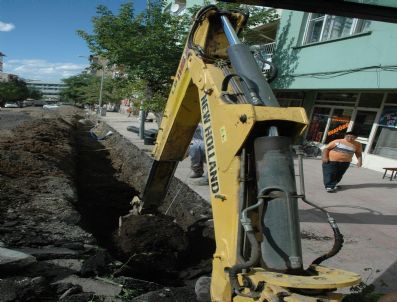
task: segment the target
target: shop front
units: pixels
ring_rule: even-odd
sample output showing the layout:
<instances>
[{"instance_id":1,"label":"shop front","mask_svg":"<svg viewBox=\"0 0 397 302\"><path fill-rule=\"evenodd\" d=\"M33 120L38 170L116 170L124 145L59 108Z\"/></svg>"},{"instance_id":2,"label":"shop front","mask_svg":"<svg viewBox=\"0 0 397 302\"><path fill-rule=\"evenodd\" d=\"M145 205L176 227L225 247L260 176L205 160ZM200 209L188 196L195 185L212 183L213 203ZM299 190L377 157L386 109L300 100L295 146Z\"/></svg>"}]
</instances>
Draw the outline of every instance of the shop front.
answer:
<instances>
[{"instance_id":1,"label":"shop front","mask_svg":"<svg viewBox=\"0 0 397 302\"><path fill-rule=\"evenodd\" d=\"M383 171L382 168L388 166L397 167L397 92L318 92L316 96L310 117L310 123L306 135L306 140L323 144L326 144L335 139L342 138L347 131L354 131L359 134L357 139L363 146L363 166L378 171Z\"/></svg>"}]
</instances>

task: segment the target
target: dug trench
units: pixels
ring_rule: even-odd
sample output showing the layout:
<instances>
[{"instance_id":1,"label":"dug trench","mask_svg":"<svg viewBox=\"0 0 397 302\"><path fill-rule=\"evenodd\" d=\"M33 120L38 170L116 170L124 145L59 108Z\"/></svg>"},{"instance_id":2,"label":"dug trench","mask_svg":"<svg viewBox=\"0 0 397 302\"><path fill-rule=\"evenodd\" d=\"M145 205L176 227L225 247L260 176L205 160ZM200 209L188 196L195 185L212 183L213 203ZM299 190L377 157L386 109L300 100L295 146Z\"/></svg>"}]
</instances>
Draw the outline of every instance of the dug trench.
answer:
<instances>
[{"instance_id":1,"label":"dug trench","mask_svg":"<svg viewBox=\"0 0 397 302\"><path fill-rule=\"evenodd\" d=\"M23 121L14 127L0 133L0 301L195 301L194 282L197 278L210 273L210 259L214 250L212 229L207 220L210 214L209 205L177 178L172 179L169 192L164 201L160 202L156 212L144 215L130 215L131 199L142 192L152 160L145 150L141 150L103 123L95 125L81 116L82 112L68 109L67 113L61 111L57 114L38 114L34 110L14 113L16 119L23 117ZM5 120L0 113L0 123ZM120 220L123 226L119 230Z\"/></svg>"},{"instance_id":2,"label":"dug trench","mask_svg":"<svg viewBox=\"0 0 397 302\"><path fill-rule=\"evenodd\" d=\"M141 157L140 162L148 155L131 145L104 123L96 126L80 124L77 133L77 189L79 200L77 208L84 218L83 225L85 229L93 234L100 245L106 247L111 254L125 264L114 275L129 275L171 286L182 286L184 281L181 277L181 272L200 263L200 261L209 259L214 251L214 244L212 239L205 228L205 214L195 222L191 223L192 218L192 210L179 217L163 214L161 209L152 214L134 215L129 213L132 209L131 200L141 194L125 180L137 173L144 179L148 171L146 165L137 170L125 163L126 157L139 159L133 152L138 152ZM187 209L190 200L183 200ZM110 130L112 135L102 140ZM164 205L159 200L159 209ZM119 148L124 144L126 151Z\"/></svg>"}]
</instances>

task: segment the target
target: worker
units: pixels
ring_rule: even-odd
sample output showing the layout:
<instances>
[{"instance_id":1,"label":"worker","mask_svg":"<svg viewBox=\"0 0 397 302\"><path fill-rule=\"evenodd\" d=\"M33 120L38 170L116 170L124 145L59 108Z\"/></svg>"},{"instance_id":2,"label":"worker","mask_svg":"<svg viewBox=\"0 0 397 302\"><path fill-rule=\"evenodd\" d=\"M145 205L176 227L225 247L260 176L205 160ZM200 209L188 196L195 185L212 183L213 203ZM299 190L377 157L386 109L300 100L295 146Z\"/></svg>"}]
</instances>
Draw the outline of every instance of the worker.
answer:
<instances>
[{"instance_id":1,"label":"worker","mask_svg":"<svg viewBox=\"0 0 397 302\"><path fill-rule=\"evenodd\" d=\"M204 163L206 163L205 148L203 137L203 129L201 124L199 124L194 133L192 141L189 148L189 154L191 161L191 168L192 172L189 178L199 178L204 177L200 180L195 184L200 185L208 185L208 178L206 174L204 176Z\"/></svg>"},{"instance_id":2,"label":"worker","mask_svg":"<svg viewBox=\"0 0 397 302\"><path fill-rule=\"evenodd\" d=\"M352 160L354 153L357 158L357 167L361 167L362 163L362 147L360 143L356 141L357 134L351 131L345 133L344 139L337 139L331 142L327 145L323 151L322 163L323 177L324 185L327 192L331 193L337 191L335 190L341 187L337 185L341 180L343 176L349 167Z\"/></svg>"}]
</instances>

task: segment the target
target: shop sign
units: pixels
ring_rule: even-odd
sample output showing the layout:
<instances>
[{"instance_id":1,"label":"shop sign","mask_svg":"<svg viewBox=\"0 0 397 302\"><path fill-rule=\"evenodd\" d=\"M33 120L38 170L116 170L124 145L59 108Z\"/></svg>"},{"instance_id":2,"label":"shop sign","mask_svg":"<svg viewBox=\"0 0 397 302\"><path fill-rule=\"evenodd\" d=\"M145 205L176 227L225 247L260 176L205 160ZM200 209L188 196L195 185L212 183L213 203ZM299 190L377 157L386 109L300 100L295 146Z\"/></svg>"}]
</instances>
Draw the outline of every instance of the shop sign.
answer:
<instances>
[{"instance_id":1,"label":"shop sign","mask_svg":"<svg viewBox=\"0 0 397 302\"><path fill-rule=\"evenodd\" d=\"M328 136L334 135L339 132L348 128L349 126L349 122L342 124L333 129L329 131L328 132Z\"/></svg>"}]
</instances>

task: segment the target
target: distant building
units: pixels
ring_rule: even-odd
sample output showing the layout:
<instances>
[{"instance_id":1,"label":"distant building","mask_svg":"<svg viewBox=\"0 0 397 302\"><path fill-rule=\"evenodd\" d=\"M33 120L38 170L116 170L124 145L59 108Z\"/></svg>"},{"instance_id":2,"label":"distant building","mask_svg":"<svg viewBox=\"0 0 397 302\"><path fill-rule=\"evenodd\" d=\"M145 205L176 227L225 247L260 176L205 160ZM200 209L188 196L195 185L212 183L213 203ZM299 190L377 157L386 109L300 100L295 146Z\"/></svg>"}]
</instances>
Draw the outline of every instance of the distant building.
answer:
<instances>
[{"instance_id":1,"label":"distant building","mask_svg":"<svg viewBox=\"0 0 397 302\"><path fill-rule=\"evenodd\" d=\"M19 77L17 75L13 74L6 73L0 72L0 82L8 82L14 79L15 81L15 79L19 79Z\"/></svg>"},{"instance_id":2,"label":"distant building","mask_svg":"<svg viewBox=\"0 0 397 302\"><path fill-rule=\"evenodd\" d=\"M4 55L1 51L0 54L0 73L4 72L3 71L3 58L5 55L5 53Z\"/></svg>"},{"instance_id":3,"label":"distant building","mask_svg":"<svg viewBox=\"0 0 397 302\"><path fill-rule=\"evenodd\" d=\"M62 90L66 88L66 84L56 83L51 83L47 82L30 80L26 80L27 87L33 89L35 89L39 91L43 94L43 99L48 100L59 101L60 99L60 95Z\"/></svg>"}]
</instances>

